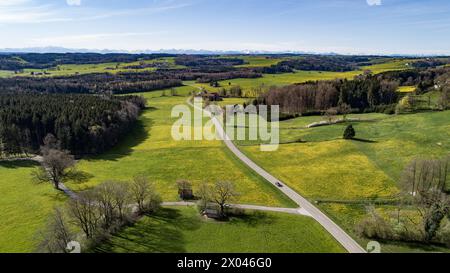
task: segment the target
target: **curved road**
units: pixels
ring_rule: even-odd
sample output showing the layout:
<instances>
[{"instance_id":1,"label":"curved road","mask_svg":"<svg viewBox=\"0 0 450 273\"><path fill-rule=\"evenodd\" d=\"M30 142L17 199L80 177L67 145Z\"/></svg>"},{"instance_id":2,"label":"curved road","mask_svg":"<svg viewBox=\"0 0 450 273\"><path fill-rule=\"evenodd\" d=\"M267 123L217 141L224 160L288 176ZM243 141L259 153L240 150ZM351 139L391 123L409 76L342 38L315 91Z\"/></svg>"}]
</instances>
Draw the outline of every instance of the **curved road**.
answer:
<instances>
[{"instance_id":1,"label":"curved road","mask_svg":"<svg viewBox=\"0 0 450 273\"><path fill-rule=\"evenodd\" d=\"M317 221L350 253L366 253L366 251L349 235L333 221L305 198L266 171L255 163L240 151L232 141L223 128L221 122L209 112L205 111L208 116L210 116L216 127L217 133L224 142L230 151L246 165L270 183L276 187L297 204L309 215ZM187 104L198 109L198 106L194 106L188 99ZM283 187L278 187L276 183L281 183Z\"/></svg>"}]
</instances>

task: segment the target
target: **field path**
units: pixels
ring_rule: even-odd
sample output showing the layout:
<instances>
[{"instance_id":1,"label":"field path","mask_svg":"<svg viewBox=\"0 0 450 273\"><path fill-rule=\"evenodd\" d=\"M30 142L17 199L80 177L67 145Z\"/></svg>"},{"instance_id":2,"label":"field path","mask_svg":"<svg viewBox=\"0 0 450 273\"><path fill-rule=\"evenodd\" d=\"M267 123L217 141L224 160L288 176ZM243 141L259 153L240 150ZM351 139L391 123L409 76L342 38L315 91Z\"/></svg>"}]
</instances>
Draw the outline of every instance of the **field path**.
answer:
<instances>
[{"instance_id":1,"label":"field path","mask_svg":"<svg viewBox=\"0 0 450 273\"><path fill-rule=\"evenodd\" d=\"M217 133L221 140L223 140L225 144L232 153L246 165L251 169L257 173L267 181L276 187L297 204L305 213L313 218L318 222L350 253L366 253L366 251L349 235L333 221L304 197L299 194L259 166L240 151L232 141L225 131L220 121L210 112L205 112L210 117L216 127ZM194 105L188 99L187 104L198 109L198 106ZM278 182L284 187L277 187Z\"/></svg>"}]
</instances>

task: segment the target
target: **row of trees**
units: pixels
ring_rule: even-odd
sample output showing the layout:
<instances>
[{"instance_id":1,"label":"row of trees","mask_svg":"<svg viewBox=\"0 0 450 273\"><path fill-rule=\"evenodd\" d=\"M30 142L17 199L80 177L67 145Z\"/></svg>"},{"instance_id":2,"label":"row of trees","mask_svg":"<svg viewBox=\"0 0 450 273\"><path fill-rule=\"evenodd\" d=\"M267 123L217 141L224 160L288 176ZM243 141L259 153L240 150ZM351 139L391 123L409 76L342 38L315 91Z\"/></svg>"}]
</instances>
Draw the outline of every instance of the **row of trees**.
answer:
<instances>
[{"instance_id":1,"label":"row of trees","mask_svg":"<svg viewBox=\"0 0 450 273\"><path fill-rule=\"evenodd\" d=\"M28 92L51 93L69 93L92 94L121 94L128 93L145 92L173 87L182 86L181 80L174 78L172 79L162 75L154 75L150 73L124 73L112 74L104 73L59 77L17 77L0 79L0 91L5 92Z\"/></svg>"},{"instance_id":2,"label":"row of trees","mask_svg":"<svg viewBox=\"0 0 450 273\"><path fill-rule=\"evenodd\" d=\"M243 59L235 58L224 58L215 56L199 55L182 55L175 58L175 64L180 65L191 67L206 67L210 66L219 67L223 67L241 65L245 63Z\"/></svg>"},{"instance_id":3,"label":"row of trees","mask_svg":"<svg viewBox=\"0 0 450 273\"><path fill-rule=\"evenodd\" d=\"M118 97L83 95L72 94L68 95L56 94L17 93L19 94L0 94L0 153L1 157L15 156L37 152L48 134L54 135L60 142L61 148L71 151L74 155L96 154L104 151L114 146L130 129L135 123L141 110L145 107L145 99L136 96Z\"/></svg>"},{"instance_id":4,"label":"row of trees","mask_svg":"<svg viewBox=\"0 0 450 273\"><path fill-rule=\"evenodd\" d=\"M279 105L282 112L293 114L298 113L303 114L308 112L325 111L331 108L335 108L341 105L345 104L358 111L369 111L380 105L390 105L396 103L398 98L397 96L398 83L393 81L381 80L372 76L365 78L350 80L321 81L283 87L271 87L268 92L264 94L258 99L259 103L270 105Z\"/></svg>"},{"instance_id":5,"label":"row of trees","mask_svg":"<svg viewBox=\"0 0 450 273\"><path fill-rule=\"evenodd\" d=\"M199 199L199 209L203 212L209 207L213 204L219 209L219 217L226 218L227 216L226 206L230 204L230 202L235 201L239 194L234 183L227 181L219 181L214 184L204 183L200 184L195 194L192 185L189 181L183 180L177 181L178 190L180 197L184 200Z\"/></svg>"},{"instance_id":6,"label":"row of trees","mask_svg":"<svg viewBox=\"0 0 450 273\"><path fill-rule=\"evenodd\" d=\"M67 246L69 242L76 240L89 248L93 248L126 225L132 224L141 216L154 213L160 208L161 202L161 198L155 189L154 185L149 182L147 178L139 176L134 178L132 182L124 182L108 181L101 184L93 189L78 194L76 198L72 198L68 203L64 209L56 209L46 228L40 232L42 239L38 249L42 252L59 253L68 251ZM78 234L74 230L82 230L82 235Z\"/></svg>"},{"instance_id":7,"label":"row of trees","mask_svg":"<svg viewBox=\"0 0 450 273\"><path fill-rule=\"evenodd\" d=\"M308 56L303 56L289 59L281 62L275 65L268 67L260 68L261 72L270 74L285 73L293 72L294 70L313 71L327 71L342 72L355 70L362 66L366 66L371 65L373 61L379 59L379 57L369 56L326 56L306 55Z\"/></svg>"}]
</instances>

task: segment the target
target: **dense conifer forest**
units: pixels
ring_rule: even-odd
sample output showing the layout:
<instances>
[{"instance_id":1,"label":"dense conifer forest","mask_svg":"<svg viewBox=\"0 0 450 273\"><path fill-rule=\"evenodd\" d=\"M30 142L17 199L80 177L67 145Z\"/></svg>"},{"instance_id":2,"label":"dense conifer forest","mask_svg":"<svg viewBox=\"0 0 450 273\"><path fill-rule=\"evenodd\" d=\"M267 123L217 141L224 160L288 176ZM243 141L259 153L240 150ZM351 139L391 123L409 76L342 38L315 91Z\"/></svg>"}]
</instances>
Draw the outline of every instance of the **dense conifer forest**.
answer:
<instances>
[{"instance_id":1,"label":"dense conifer forest","mask_svg":"<svg viewBox=\"0 0 450 273\"><path fill-rule=\"evenodd\" d=\"M136 96L118 97L72 94L4 93L0 95L0 153L2 157L28 154L37 152L48 134L53 134L61 143L61 148L69 150L75 155L94 154L100 153L117 144L120 139L134 124L140 112L145 106L145 101L141 98Z\"/></svg>"}]
</instances>

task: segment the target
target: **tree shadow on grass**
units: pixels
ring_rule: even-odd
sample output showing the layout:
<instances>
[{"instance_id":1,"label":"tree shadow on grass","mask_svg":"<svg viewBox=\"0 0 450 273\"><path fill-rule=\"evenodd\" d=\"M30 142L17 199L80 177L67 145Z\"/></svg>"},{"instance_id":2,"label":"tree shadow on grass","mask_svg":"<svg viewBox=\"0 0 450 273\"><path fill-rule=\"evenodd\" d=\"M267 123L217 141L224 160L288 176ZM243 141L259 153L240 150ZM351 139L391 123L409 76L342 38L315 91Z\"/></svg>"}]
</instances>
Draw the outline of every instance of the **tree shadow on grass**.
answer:
<instances>
[{"instance_id":1,"label":"tree shadow on grass","mask_svg":"<svg viewBox=\"0 0 450 273\"><path fill-rule=\"evenodd\" d=\"M378 143L378 141L370 140L359 138L353 138L352 140L359 142L368 143Z\"/></svg>"},{"instance_id":2,"label":"tree shadow on grass","mask_svg":"<svg viewBox=\"0 0 450 273\"><path fill-rule=\"evenodd\" d=\"M137 224L132 227L128 228L114 236L109 240L93 250L94 252L107 253L115 252L134 253L186 253L185 245L186 243L183 233L184 230L195 230L200 228L201 222L197 217L191 217L182 215L179 210L164 208L155 214L141 219Z\"/></svg>"},{"instance_id":3,"label":"tree shadow on grass","mask_svg":"<svg viewBox=\"0 0 450 273\"><path fill-rule=\"evenodd\" d=\"M76 169L74 169L69 172L66 181L67 179L67 182L78 184L82 184L87 182L95 176L87 172Z\"/></svg>"},{"instance_id":4,"label":"tree shadow on grass","mask_svg":"<svg viewBox=\"0 0 450 273\"><path fill-rule=\"evenodd\" d=\"M9 161L5 160L5 161L0 160L0 167L3 167L9 169L28 168L30 168L39 166L41 165L37 162L32 160L28 160L24 159L25 160L13 160Z\"/></svg>"},{"instance_id":5,"label":"tree shadow on grass","mask_svg":"<svg viewBox=\"0 0 450 273\"><path fill-rule=\"evenodd\" d=\"M411 251L415 251L420 250L418 251L433 252L441 252L447 247L443 244L441 245L429 243L430 244L419 242L406 242L398 241L382 240L378 240L380 243L385 244L389 244L405 248L411 249Z\"/></svg>"},{"instance_id":6,"label":"tree shadow on grass","mask_svg":"<svg viewBox=\"0 0 450 273\"><path fill-rule=\"evenodd\" d=\"M247 212L243 214L239 215L236 215L231 218L230 219L230 224L241 224L243 223L250 227L255 227L263 225L270 225L274 223L275 221L275 217L264 212L259 211L255 211L253 212Z\"/></svg>"},{"instance_id":7,"label":"tree shadow on grass","mask_svg":"<svg viewBox=\"0 0 450 273\"><path fill-rule=\"evenodd\" d=\"M154 120L143 115L147 112L158 110L155 108L148 108L140 117L138 121L134 125L130 131L121 139L120 139L118 144L101 155L93 156L86 158L86 160L103 160L116 161L124 157L129 155L133 152L133 148L144 142L144 141L148 139L151 133L151 130L154 124Z\"/></svg>"}]
</instances>

